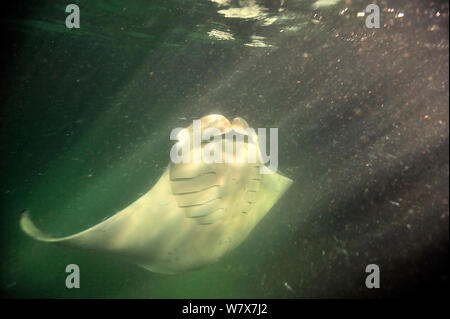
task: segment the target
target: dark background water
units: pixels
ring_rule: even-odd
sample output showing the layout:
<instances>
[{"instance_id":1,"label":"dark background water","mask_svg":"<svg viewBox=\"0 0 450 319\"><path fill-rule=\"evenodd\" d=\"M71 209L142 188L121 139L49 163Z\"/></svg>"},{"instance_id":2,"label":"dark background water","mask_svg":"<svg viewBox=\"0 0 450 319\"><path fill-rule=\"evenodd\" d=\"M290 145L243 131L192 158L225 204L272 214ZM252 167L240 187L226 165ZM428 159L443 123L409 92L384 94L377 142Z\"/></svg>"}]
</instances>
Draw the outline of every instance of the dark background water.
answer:
<instances>
[{"instance_id":1,"label":"dark background water","mask_svg":"<svg viewBox=\"0 0 450 319\"><path fill-rule=\"evenodd\" d=\"M0 289L4 297L234 298L277 298L437 296L448 292L449 207L448 202L449 154L448 33L448 1L381 1L381 29L368 29L357 15L370 1L340 1L334 6L312 10L312 1L240 1L231 1L229 7L208 1L74 1L81 9L81 29L65 28L65 6L71 2L57 0L9 4L2 11L3 66L0 146L1 260ZM124 207L151 188L168 164L169 131L210 113L244 117L252 127L279 127L279 170L295 181L292 187L261 222L242 245L215 264L201 270L173 276L154 274L121 260L35 242L23 234L18 225L21 210L27 208L38 226L54 236L72 234L95 224ZM81 289L65 289L65 265L77 263L81 270ZM381 289L365 288L365 265L377 263L381 271ZM253 10L260 9L254 18L227 18L220 9L249 7ZM234 39L221 40L208 34L212 30L225 32Z\"/></svg>"}]
</instances>

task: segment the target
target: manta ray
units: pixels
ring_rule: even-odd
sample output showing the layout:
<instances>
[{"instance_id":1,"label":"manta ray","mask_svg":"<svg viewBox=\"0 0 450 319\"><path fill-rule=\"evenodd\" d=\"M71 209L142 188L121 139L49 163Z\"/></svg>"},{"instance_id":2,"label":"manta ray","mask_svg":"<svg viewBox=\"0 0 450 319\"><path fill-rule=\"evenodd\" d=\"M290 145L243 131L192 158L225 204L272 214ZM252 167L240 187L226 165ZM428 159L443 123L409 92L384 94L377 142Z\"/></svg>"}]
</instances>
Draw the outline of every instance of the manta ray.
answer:
<instances>
[{"instance_id":1,"label":"manta ray","mask_svg":"<svg viewBox=\"0 0 450 319\"><path fill-rule=\"evenodd\" d=\"M260 168L266 166L259 160L254 162L243 160L227 163L192 161L176 163L171 161L160 178L150 190L134 202L111 217L88 229L67 237L55 238L44 233L37 228L30 219L28 210L22 213L20 224L23 231L34 239L45 242L111 253L153 272L168 274L174 274L202 267L214 262L244 241L249 234L292 184L292 180L278 173L262 174ZM189 145L192 151L198 148L203 150L215 143L219 143L229 130L245 135L249 126L243 118L236 118L231 122L224 116L213 114L200 118L202 130L214 128L216 133L213 140L204 141L199 145ZM260 152L255 133L243 143L244 149ZM192 138L193 130L191 125L184 130L185 135ZM225 153L230 151L219 147L221 151Z\"/></svg>"}]
</instances>

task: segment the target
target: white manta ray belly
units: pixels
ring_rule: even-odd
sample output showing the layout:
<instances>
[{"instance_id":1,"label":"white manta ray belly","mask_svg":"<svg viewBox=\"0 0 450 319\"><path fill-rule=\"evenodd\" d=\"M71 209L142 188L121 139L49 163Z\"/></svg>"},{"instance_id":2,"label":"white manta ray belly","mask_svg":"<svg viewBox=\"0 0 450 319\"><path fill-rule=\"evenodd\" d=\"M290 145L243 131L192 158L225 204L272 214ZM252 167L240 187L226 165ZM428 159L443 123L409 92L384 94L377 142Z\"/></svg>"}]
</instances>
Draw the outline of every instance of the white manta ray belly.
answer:
<instances>
[{"instance_id":1,"label":"white manta ray belly","mask_svg":"<svg viewBox=\"0 0 450 319\"><path fill-rule=\"evenodd\" d=\"M237 163L217 163L193 162L176 164L171 162L154 187L133 203L108 219L82 232L64 238L54 238L43 233L34 226L27 211L22 216L20 224L25 233L37 240L114 253L151 271L162 273L176 273L204 266L215 261L242 242L256 225L291 185L292 180L277 173L265 174L260 173L261 162L251 163L245 160ZM249 126L242 118L236 118L231 124L225 117L218 115L208 115L201 119L201 129L214 128L222 135L228 127L237 132L242 132ZM245 150L255 148L259 152L258 144L247 141L243 144ZM213 140L198 146L203 149L219 141ZM187 129L192 138L192 126Z\"/></svg>"}]
</instances>

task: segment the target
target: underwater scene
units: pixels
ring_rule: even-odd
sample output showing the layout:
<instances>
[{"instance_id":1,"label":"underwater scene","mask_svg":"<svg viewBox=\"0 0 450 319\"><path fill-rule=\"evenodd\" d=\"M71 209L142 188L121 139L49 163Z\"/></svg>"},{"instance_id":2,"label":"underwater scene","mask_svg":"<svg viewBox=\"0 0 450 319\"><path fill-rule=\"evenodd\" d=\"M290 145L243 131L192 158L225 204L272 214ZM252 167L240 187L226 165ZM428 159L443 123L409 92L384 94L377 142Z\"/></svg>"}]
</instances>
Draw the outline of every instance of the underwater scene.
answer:
<instances>
[{"instance_id":1,"label":"underwater scene","mask_svg":"<svg viewBox=\"0 0 450 319\"><path fill-rule=\"evenodd\" d=\"M0 157L0 226L1 244L0 293L3 298L134 298L140 299L205 298L269 298L273 299L438 297L448 292L449 209L449 1L391 0L128 0L48 0L6 4L1 14L4 47L2 54Z\"/></svg>"}]
</instances>

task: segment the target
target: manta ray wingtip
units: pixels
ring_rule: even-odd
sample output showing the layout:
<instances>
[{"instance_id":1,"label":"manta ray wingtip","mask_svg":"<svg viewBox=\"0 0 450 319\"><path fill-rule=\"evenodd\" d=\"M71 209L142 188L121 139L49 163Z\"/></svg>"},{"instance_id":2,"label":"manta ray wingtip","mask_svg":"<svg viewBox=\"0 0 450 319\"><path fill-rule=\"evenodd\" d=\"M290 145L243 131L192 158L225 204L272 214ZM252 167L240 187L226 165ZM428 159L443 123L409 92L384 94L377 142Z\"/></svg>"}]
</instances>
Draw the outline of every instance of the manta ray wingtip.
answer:
<instances>
[{"instance_id":1,"label":"manta ray wingtip","mask_svg":"<svg viewBox=\"0 0 450 319\"><path fill-rule=\"evenodd\" d=\"M27 209L25 209L21 211L20 224L21 229L29 236L33 238L38 240L45 241L48 237L48 236L42 233L34 224L30 218L30 211Z\"/></svg>"},{"instance_id":2,"label":"manta ray wingtip","mask_svg":"<svg viewBox=\"0 0 450 319\"><path fill-rule=\"evenodd\" d=\"M24 215L28 214L31 212L27 209L23 209L20 213L21 217Z\"/></svg>"}]
</instances>

